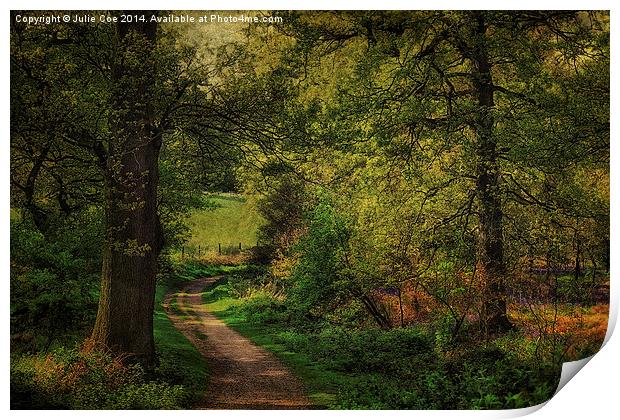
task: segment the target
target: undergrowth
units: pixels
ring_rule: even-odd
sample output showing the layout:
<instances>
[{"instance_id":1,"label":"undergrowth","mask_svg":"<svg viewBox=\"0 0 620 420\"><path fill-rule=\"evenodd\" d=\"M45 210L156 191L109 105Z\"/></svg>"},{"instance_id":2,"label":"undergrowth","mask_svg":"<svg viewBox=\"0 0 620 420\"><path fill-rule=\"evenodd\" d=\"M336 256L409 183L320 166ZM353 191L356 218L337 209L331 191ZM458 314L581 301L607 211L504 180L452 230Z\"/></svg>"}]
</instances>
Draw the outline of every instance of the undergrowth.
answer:
<instances>
[{"instance_id":1,"label":"undergrowth","mask_svg":"<svg viewBox=\"0 0 620 420\"><path fill-rule=\"evenodd\" d=\"M125 360L97 351L87 344L64 344L47 351L28 353L14 352L11 356L11 407L15 409L172 409L189 408L204 392L208 379L206 362L192 344L176 329L166 314L162 304L167 291L182 282L199 277L219 274L235 269L228 267L206 267L188 262L159 277L155 297L154 330L157 358L157 364L148 372L139 366L130 364Z\"/></svg>"},{"instance_id":2,"label":"undergrowth","mask_svg":"<svg viewBox=\"0 0 620 420\"><path fill-rule=\"evenodd\" d=\"M385 330L377 328L352 328L325 324L301 326L292 319L285 300L269 286L260 288L247 287L248 278L230 277L217 283L203 294L204 301L215 314L239 332L273 352L304 382L311 397L318 406L337 409L488 409L519 408L539 404L551 398L559 379L559 366L537 363L530 355L512 349L509 342L521 343L525 339L517 334L471 347L457 344L448 347L438 340L432 325Z\"/></svg>"},{"instance_id":3,"label":"undergrowth","mask_svg":"<svg viewBox=\"0 0 620 420\"><path fill-rule=\"evenodd\" d=\"M59 348L47 355L23 355L15 357L11 364L11 408L16 409L172 409L185 407L189 396L181 385L174 385L152 378L139 365L126 365L121 358L115 358L105 353L83 347L79 349L69 349Z\"/></svg>"}]
</instances>

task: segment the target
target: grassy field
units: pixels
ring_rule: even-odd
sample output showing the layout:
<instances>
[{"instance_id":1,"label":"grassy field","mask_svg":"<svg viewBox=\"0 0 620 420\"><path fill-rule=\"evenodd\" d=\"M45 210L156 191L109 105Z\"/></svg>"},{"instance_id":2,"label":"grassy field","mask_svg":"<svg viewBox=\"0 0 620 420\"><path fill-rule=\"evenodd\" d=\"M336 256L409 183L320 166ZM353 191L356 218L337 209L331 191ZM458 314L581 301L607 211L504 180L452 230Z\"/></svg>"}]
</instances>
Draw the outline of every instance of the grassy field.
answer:
<instances>
[{"instance_id":1,"label":"grassy field","mask_svg":"<svg viewBox=\"0 0 620 420\"><path fill-rule=\"evenodd\" d=\"M221 244L223 252L237 250L240 242L243 250L256 245L258 228L261 222L261 218L254 206L242 196L233 194L208 195L209 201L213 204L212 208L194 211L187 222L191 232L191 236L185 246L186 253L196 253L200 245L202 253L218 253L218 244Z\"/></svg>"}]
</instances>

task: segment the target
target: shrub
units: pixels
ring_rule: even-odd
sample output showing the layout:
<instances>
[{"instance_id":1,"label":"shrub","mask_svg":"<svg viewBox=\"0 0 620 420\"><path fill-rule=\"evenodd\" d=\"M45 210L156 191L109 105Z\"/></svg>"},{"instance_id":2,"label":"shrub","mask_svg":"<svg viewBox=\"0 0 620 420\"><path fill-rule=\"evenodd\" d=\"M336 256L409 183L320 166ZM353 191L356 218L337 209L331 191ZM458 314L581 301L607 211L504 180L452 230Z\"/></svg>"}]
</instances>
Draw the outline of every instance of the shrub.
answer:
<instances>
[{"instance_id":1,"label":"shrub","mask_svg":"<svg viewBox=\"0 0 620 420\"><path fill-rule=\"evenodd\" d=\"M48 409L52 408L71 409L173 409L183 407L189 395L184 387L151 380L138 365L126 365L121 358L113 358L106 354L86 349L71 349L59 348L50 354L38 356L27 355L17 356L11 360L11 409Z\"/></svg>"},{"instance_id":2,"label":"shrub","mask_svg":"<svg viewBox=\"0 0 620 420\"><path fill-rule=\"evenodd\" d=\"M484 346L472 350L451 361L448 368L458 386L459 405L463 407L480 408L515 408L539 404L550 399L559 379L559 366L546 365L541 367L530 360L518 358L512 353L501 349L496 343L490 343Z\"/></svg>"},{"instance_id":3,"label":"shrub","mask_svg":"<svg viewBox=\"0 0 620 420\"><path fill-rule=\"evenodd\" d=\"M47 349L53 341L68 341L67 336L75 335L79 336L82 331L91 325L95 317L101 265L100 258L100 227L96 222L86 226L82 225L83 221L77 219L58 226L49 236L45 236L25 220L11 223L11 271L10 275L11 289L11 343L12 351L39 351Z\"/></svg>"},{"instance_id":4,"label":"shrub","mask_svg":"<svg viewBox=\"0 0 620 420\"><path fill-rule=\"evenodd\" d=\"M479 409L516 408L539 404L550 398L557 382L559 372L551 367L539 367L530 359L522 359L492 343L463 352L464 348L453 347L452 353L444 354L433 350L436 346L431 334L415 328L403 328L386 331L379 329L349 330L337 327L330 327L316 333L288 331L278 333L274 340L290 351L304 354L324 369L343 373L347 379L338 385L338 396L332 408L351 409Z\"/></svg>"},{"instance_id":5,"label":"shrub","mask_svg":"<svg viewBox=\"0 0 620 420\"><path fill-rule=\"evenodd\" d=\"M308 354L315 360L320 362L332 369L345 372L363 372L404 373L413 371L414 367L425 364L433 356L432 345L428 338L419 331L411 328L386 331L378 329L348 330L337 327L328 327L317 333L296 333L292 332L280 333L276 339L292 351Z\"/></svg>"},{"instance_id":6,"label":"shrub","mask_svg":"<svg viewBox=\"0 0 620 420\"><path fill-rule=\"evenodd\" d=\"M353 279L345 263L345 257L349 250L349 239L352 233L346 221L339 215L326 197L322 197L319 203L308 216L309 220L307 234L303 236L296 249L302 255L293 270L291 281L292 285L288 298L291 307L297 312L297 316L306 318L310 321L321 319L352 298L349 290L356 287L353 283Z\"/></svg>"},{"instance_id":7,"label":"shrub","mask_svg":"<svg viewBox=\"0 0 620 420\"><path fill-rule=\"evenodd\" d=\"M340 409L427 409L431 408L425 400L413 389L404 389L397 383L393 381L387 381L382 376L376 375L369 375L352 384L347 384L338 391L337 402L333 408Z\"/></svg>"},{"instance_id":8,"label":"shrub","mask_svg":"<svg viewBox=\"0 0 620 420\"><path fill-rule=\"evenodd\" d=\"M258 202L258 209L264 221L258 231L258 245L253 253L254 261L264 263L271 261L278 252L286 255L291 247L295 245L304 229L303 212L310 199L303 182L290 174L280 173L281 169L275 171L271 184L272 188L263 199Z\"/></svg>"},{"instance_id":9,"label":"shrub","mask_svg":"<svg viewBox=\"0 0 620 420\"><path fill-rule=\"evenodd\" d=\"M287 317L286 307L281 296L279 296L272 288L264 286L250 291L242 298L237 308L238 312L244 315L249 322L261 323L265 324L276 323L284 321Z\"/></svg>"}]
</instances>

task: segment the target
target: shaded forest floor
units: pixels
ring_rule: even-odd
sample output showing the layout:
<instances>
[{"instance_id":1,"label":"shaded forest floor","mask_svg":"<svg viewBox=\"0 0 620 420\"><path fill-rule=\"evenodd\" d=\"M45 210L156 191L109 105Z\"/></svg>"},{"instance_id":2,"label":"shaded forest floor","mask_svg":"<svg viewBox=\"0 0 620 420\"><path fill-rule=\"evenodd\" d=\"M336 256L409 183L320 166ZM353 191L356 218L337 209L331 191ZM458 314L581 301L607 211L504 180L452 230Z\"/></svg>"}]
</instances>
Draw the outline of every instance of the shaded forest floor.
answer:
<instances>
[{"instance_id":1,"label":"shaded forest floor","mask_svg":"<svg viewBox=\"0 0 620 420\"><path fill-rule=\"evenodd\" d=\"M263 291L252 286L257 279L243 278L243 270L234 275L222 277L203 292L203 307L236 331L277 356L303 383L315 407L343 409L377 409L516 408L535 405L547 400L553 395L559 378L560 358L579 358L597 351L605 331L607 314L606 305L570 310L561 306L556 314L546 305L538 305L529 309L513 306L510 311L512 319L518 324L519 330L487 341L473 341L465 337L475 337L473 326L469 326L463 342L447 343L432 324L419 323L386 331L368 326L304 325L287 313L287 309Z\"/></svg>"},{"instance_id":2,"label":"shaded forest floor","mask_svg":"<svg viewBox=\"0 0 620 420\"><path fill-rule=\"evenodd\" d=\"M105 355L94 353L80 340L76 346L60 343L43 352L11 354L11 407L16 408L114 409L119 408L325 408L348 409L462 409L517 408L539 404L552 396L557 384L561 359L572 360L596 353L605 334L608 305L510 305L510 317L518 327L517 331L486 341L476 340L475 325L468 323L459 342L449 343L440 323L419 319L401 328L382 330L367 324L310 323L295 316L293 309L262 281L266 267L248 265L228 266L203 264L197 261L185 261L161 279L157 288L154 331L159 363L154 372L146 372ZM394 296L385 296L388 305ZM421 309L425 303L420 296Z\"/></svg>"}]
</instances>

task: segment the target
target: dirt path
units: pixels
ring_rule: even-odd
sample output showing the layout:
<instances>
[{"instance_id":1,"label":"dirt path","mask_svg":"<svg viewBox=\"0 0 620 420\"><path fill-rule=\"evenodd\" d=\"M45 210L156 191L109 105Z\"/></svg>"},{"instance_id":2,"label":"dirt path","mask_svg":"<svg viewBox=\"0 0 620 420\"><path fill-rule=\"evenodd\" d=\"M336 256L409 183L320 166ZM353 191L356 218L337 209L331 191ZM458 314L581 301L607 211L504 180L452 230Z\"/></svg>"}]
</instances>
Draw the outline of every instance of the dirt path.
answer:
<instances>
[{"instance_id":1,"label":"dirt path","mask_svg":"<svg viewBox=\"0 0 620 420\"><path fill-rule=\"evenodd\" d=\"M204 400L195 408L222 409L302 409L311 408L311 404L304 394L302 385L275 356L242 336L227 326L206 309L202 302L201 291L222 277L209 277L195 280L185 284L179 292L168 294L164 304L168 315L175 325L196 347L207 360L210 374L210 381ZM171 310L170 305L176 301L180 312Z\"/></svg>"}]
</instances>

